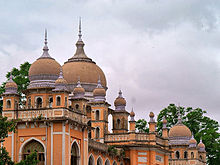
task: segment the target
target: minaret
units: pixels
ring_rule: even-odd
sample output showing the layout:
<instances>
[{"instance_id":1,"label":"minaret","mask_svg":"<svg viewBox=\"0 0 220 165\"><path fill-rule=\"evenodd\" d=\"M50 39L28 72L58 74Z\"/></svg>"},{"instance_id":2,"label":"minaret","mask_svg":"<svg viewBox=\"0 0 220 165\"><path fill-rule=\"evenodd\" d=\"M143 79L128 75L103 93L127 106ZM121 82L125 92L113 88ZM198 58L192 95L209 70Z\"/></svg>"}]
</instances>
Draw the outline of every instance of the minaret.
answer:
<instances>
[{"instance_id":1,"label":"minaret","mask_svg":"<svg viewBox=\"0 0 220 165\"><path fill-rule=\"evenodd\" d=\"M9 118L9 119L13 119L15 116L15 111L13 110L18 110L19 100L19 94L17 92L17 88L18 88L16 83L13 81L12 76L11 74L10 77L6 84L5 85L5 91L2 95L3 99L3 116L5 116Z\"/></svg>"},{"instance_id":2,"label":"minaret","mask_svg":"<svg viewBox=\"0 0 220 165\"><path fill-rule=\"evenodd\" d=\"M135 129L136 122L134 118L135 116L135 114L132 107L132 111L130 113L130 122L129 120L130 128L130 132L135 132L135 131L136 127Z\"/></svg>"},{"instance_id":3,"label":"minaret","mask_svg":"<svg viewBox=\"0 0 220 165\"><path fill-rule=\"evenodd\" d=\"M162 135L163 138L168 138L168 134L167 121L165 117L163 118L163 122Z\"/></svg>"},{"instance_id":4,"label":"minaret","mask_svg":"<svg viewBox=\"0 0 220 165\"><path fill-rule=\"evenodd\" d=\"M105 101L106 92L104 88L102 87L100 78L100 76L98 80L97 87L93 90L93 94L94 98L90 103L92 111L91 116L91 126L96 129L92 131L92 139L104 143L104 137L108 132L108 109L110 105Z\"/></svg>"},{"instance_id":5,"label":"minaret","mask_svg":"<svg viewBox=\"0 0 220 165\"><path fill-rule=\"evenodd\" d=\"M124 133L128 132L128 118L129 114L125 109L126 105L126 101L123 97L122 95L122 91L120 89L118 97L116 98L114 102L115 108L115 110L112 115L113 119L113 133Z\"/></svg>"},{"instance_id":6,"label":"minaret","mask_svg":"<svg viewBox=\"0 0 220 165\"><path fill-rule=\"evenodd\" d=\"M79 77L78 79L77 84L78 85L74 88L73 93L74 94L72 98L71 96L69 99L71 101L71 105L73 109L77 111L81 111L84 114L86 114L86 106L88 101L89 100L85 99L84 95L85 97L85 89L81 86L80 79Z\"/></svg>"}]
</instances>

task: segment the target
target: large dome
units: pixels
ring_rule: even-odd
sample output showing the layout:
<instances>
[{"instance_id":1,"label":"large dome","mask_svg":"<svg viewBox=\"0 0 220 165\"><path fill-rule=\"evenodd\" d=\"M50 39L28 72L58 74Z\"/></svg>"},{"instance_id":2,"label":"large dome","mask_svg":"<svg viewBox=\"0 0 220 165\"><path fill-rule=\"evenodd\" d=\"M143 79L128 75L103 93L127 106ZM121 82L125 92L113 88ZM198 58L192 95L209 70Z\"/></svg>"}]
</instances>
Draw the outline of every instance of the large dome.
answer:
<instances>
[{"instance_id":1,"label":"large dome","mask_svg":"<svg viewBox=\"0 0 220 165\"><path fill-rule=\"evenodd\" d=\"M85 89L86 95L87 98L93 96L93 91L96 87L100 76L101 83L105 90L107 89L107 85L105 76L102 70L92 59L87 57L84 51L84 45L85 45L81 38L81 29L79 33L79 38L76 44L77 49L73 57L67 60L69 61L65 62L63 66L62 65L63 73L64 77L68 84L68 87L71 91L76 87L78 79L80 79L81 84L84 89Z\"/></svg>"},{"instance_id":2,"label":"large dome","mask_svg":"<svg viewBox=\"0 0 220 165\"><path fill-rule=\"evenodd\" d=\"M59 76L61 66L60 65L55 59L50 56L48 52L49 50L47 44L47 34L45 31L45 45L43 49L43 53L40 58L39 58L30 66L29 73L29 77L30 83L28 87L28 89L33 88L37 88L54 87L55 82Z\"/></svg>"},{"instance_id":3,"label":"large dome","mask_svg":"<svg viewBox=\"0 0 220 165\"><path fill-rule=\"evenodd\" d=\"M104 74L100 67L95 64L95 63L83 61L74 61L72 62L68 62L63 65L63 71L64 77L66 80L68 84L76 84L79 78L82 84L97 84L97 82L100 75L102 86L106 87L106 79Z\"/></svg>"},{"instance_id":4,"label":"large dome","mask_svg":"<svg viewBox=\"0 0 220 165\"><path fill-rule=\"evenodd\" d=\"M191 133L190 129L188 127L181 123L182 124L178 124L172 127L169 132L169 137L190 137L192 136Z\"/></svg>"},{"instance_id":5,"label":"large dome","mask_svg":"<svg viewBox=\"0 0 220 165\"><path fill-rule=\"evenodd\" d=\"M48 76L59 76L60 68L61 67L59 63L52 58L40 58L34 62L31 66L29 70L29 77L30 81L33 80L35 80L38 76L39 78L39 76L43 78L43 77Z\"/></svg>"}]
</instances>

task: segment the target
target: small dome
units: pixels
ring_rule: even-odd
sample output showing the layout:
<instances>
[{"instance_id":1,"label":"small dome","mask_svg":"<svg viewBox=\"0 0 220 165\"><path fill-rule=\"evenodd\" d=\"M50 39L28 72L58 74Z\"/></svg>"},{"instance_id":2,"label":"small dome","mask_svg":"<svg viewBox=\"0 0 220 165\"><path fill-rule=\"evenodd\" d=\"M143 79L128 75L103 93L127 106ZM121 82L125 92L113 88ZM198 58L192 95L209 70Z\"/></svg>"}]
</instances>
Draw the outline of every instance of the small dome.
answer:
<instances>
[{"instance_id":1,"label":"small dome","mask_svg":"<svg viewBox=\"0 0 220 165\"><path fill-rule=\"evenodd\" d=\"M130 111L130 116L133 117L135 116L135 114L133 110L133 108L131 112Z\"/></svg>"},{"instance_id":2,"label":"small dome","mask_svg":"<svg viewBox=\"0 0 220 165\"><path fill-rule=\"evenodd\" d=\"M198 143L198 148L205 148L205 146L203 142L202 141L201 139L199 145Z\"/></svg>"},{"instance_id":3,"label":"small dome","mask_svg":"<svg viewBox=\"0 0 220 165\"><path fill-rule=\"evenodd\" d=\"M165 117L163 119L163 124L167 124L167 121Z\"/></svg>"},{"instance_id":4,"label":"small dome","mask_svg":"<svg viewBox=\"0 0 220 165\"><path fill-rule=\"evenodd\" d=\"M114 102L114 105L117 106L122 106L120 105L126 106L126 100L122 97L122 93L120 89L119 94L119 95Z\"/></svg>"},{"instance_id":5,"label":"small dome","mask_svg":"<svg viewBox=\"0 0 220 165\"><path fill-rule=\"evenodd\" d=\"M80 80L78 80L77 85L74 89L73 91L74 95L81 94L85 94L85 90L81 85Z\"/></svg>"},{"instance_id":6,"label":"small dome","mask_svg":"<svg viewBox=\"0 0 220 165\"><path fill-rule=\"evenodd\" d=\"M193 135L189 142L191 144L197 144L197 142L194 138L194 137Z\"/></svg>"},{"instance_id":7,"label":"small dome","mask_svg":"<svg viewBox=\"0 0 220 165\"><path fill-rule=\"evenodd\" d=\"M154 117L154 113L152 112L150 112L149 117L152 118Z\"/></svg>"},{"instance_id":8,"label":"small dome","mask_svg":"<svg viewBox=\"0 0 220 165\"><path fill-rule=\"evenodd\" d=\"M55 85L60 84L67 84L67 82L63 77L62 67L60 70L60 74L57 80L55 81Z\"/></svg>"},{"instance_id":9,"label":"small dome","mask_svg":"<svg viewBox=\"0 0 220 165\"><path fill-rule=\"evenodd\" d=\"M99 78L97 86L93 91L93 95L96 96L106 96L106 92L104 88L102 87L100 78Z\"/></svg>"},{"instance_id":10,"label":"small dome","mask_svg":"<svg viewBox=\"0 0 220 165\"><path fill-rule=\"evenodd\" d=\"M183 124L178 124L174 126L170 129L169 133L169 137L191 137L191 132L189 128Z\"/></svg>"},{"instance_id":11,"label":"small dome","mask_svg":"<svg viewBox=\"0 0 220 165\"><path fill-rule=\"evenodd\" d=\"M9 81L5 84L5 88L17 88L17 85L13 80L11 75Z\"/></svg>"}]
</instances>

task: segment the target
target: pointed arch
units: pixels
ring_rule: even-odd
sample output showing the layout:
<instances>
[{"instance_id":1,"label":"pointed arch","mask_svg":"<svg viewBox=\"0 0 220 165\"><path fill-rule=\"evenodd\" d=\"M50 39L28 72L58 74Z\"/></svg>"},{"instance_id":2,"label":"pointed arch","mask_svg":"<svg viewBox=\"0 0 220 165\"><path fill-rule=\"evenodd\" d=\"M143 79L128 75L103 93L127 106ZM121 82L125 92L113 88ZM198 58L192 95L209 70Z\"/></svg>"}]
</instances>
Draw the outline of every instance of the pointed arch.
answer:
<instances>
[{"instance_id":1,"label":"pointed arch","mask_svg":"<svg viewBox=\"0 0 220 165\"><path fill-rule=\"evenodd\" d=\"M88 160L88 165L95 165L95 160L93 155L91 153Z\"/></svg>"},{"instance_id":2,"label":"pointed arch","mask_svg":"<svg viewBox=\"0 0 220 165\"><path fill-rule=\"evenodd\" d=\"M22 160L23 152L24 149L27 144L32 141L35 142L33 141L37 142L41 145L42 145L44 153L43 154L45 161L44 160L44 165L46 165L47 161L46 163L46 148L43 142L40 140L34 137L32 137L30 138L21 144L23 145L20 146L19 153L19 161L21 161Z\"/></svg>"},{"instance_id":3,"label":"pointed arch","mask_svg":"<svg viewBox=\"0 0 220 165\"><path fill-rule=\"evenodd\" d=\"M71 145L71 149L70 154L71 152L71 159L70 157L71 163L71 165L79 165L80 163L80 147L77 142L78 141L74 140Z\"/></svg>"},{"instance_id":4,"label":"pointed arch","mask_svg":"<svg viewBox=\"0 0 220 165\"><path fill-rule=\"evenodd\" d=\"M103 165L103 161L100 155L97 160L97 165Z\"/></svg>"},{"instance_id":5,"label":"pointed arch","mask_svg":"<svg viewBox=\"0 0 220 165\"><path fill-rule=\"evenodd\" d=\"M105 164L103 165L110 165L110 162L108 158L105 160Z\"/></svg>"}]
</instances>

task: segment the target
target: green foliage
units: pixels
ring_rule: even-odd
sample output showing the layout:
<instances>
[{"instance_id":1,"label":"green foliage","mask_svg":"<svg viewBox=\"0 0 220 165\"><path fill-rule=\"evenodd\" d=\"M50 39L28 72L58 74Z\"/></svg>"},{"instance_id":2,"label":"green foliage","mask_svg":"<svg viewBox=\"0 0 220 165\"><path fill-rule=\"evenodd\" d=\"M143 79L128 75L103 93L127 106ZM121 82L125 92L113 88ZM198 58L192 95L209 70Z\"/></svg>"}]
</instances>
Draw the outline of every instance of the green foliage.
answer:
<instances>
[{"instance_id":1,"label":"green foliage","mask_svg":"<svg viewBox=\"0 0 220 165\"><path fill-rule=\"evenodd\" d=\"M16 131L15 130L15 122L12 120L8 121L10 120L7 120L7 117L4 117L0 115L0 138L1 136L0 142L4 142L5 138L9 137L8 136L8 132Z\"/></svg>"},{"instance_id":2,"label":"green foliage","mask_svg":"<svg viewBox=\"0 0 220 165\"><path fill-rule=\"evenodd\" d=\"M220 139L219 126L218 122L206 116L205 117L206 111L203 110L199 108L194 109L190 107L186 108L182 107L180 107L180 115L181 113L183 123L187 126L188 126L194 135L198 143L201 137L202 138L204 145L205 143L207 154L207 158L208 164L215 165L217 165L220 161L220 153L219 155L220 149ZM167 121L167 126L170 128L176 124L178 119L178 113L177 106L174 104L170 104L169 106L165 108L161 111L160 112L157 119L157 125L158 131L161 135L162 127L162 121L164 116L166 117Z\"/></svg>"},{"instance_id":3,"label":"green foliage","mask_svg":"<svg viewBox=\"0 0 220 165\"><path fill-rule=\"evenodd\" d=\"M117 155L118 150L117 150L115 146L108 146L108 152L112 153L116 155Z\"/></svg>"},{"instance_id":4,"label":"green foliage","mask_svg":"<svg viewBox=\"0 0 220 165\"><path fill-rule=\"evenodd\" d=\"M137 121L136 122L135 128L138 129L139 132L145 132L149 133L149 128L147 126L147 121L144 119L140 119Z\"/></svg>"},{"instance_id":5,"label":"green foliage","mask_svg":"<svg viewBox=\"0 0 220 165\"><path fill-rule=\"evenodd\" d=\"M13 78L14 82L18 85L18 93L20 96L24 96L22 95L24 90L26 90L28 85L29 85L28 72L31 65L30 63L26 62L23 64L21 64L19 70L18 68L14 68L6 74L6 77L8 81L11 74L12 76L13 74ZM0 87L0 95L4 93L5 91L5 86L6 82L3 82L1 86ZM0 113L2 110L2 106L3 102L2 101L2 97L0 97Z\"/></svg>"},{"instance_id":6,"label":"green foliage","mask_svg":"<svg viewBox=\"0 0 220 165\"><path fill-rule=\"evenodd\" d=\"M4 139L8 137L8 132L11 132L15 130L15 125L14 121L11 121L7 120L7 117L4 117L0 115L0 143L4 142L6 140ZM10 165L14 164L11 160L11 159L5 147L1 147L0 150L0 165L4 165L6 164Z\"/></svg>"},{"instance_id":7,"label":"green foliage","mask_svg":"<svg viewBox=\"0 0 220 165\"><path fill-rule=\"evenodd\" d=\"M26 159L21 161L15 165L38 165L36 164L40 161L37 160L37 154L38 153L34 152L32 153L29 155L28 155Z\"/></svg>"},{"instance_id":8,"label":"green foliage","mask_svg":"<svg viewBox=\"0 0 220 165\"><path fill-rule=\"evenodd\" d=\"M0 165L14 165L14 163L11 159L8 152L7 151L5 147L1 147L3 148L0 148Z\"/></svg>"}]
</instances>

